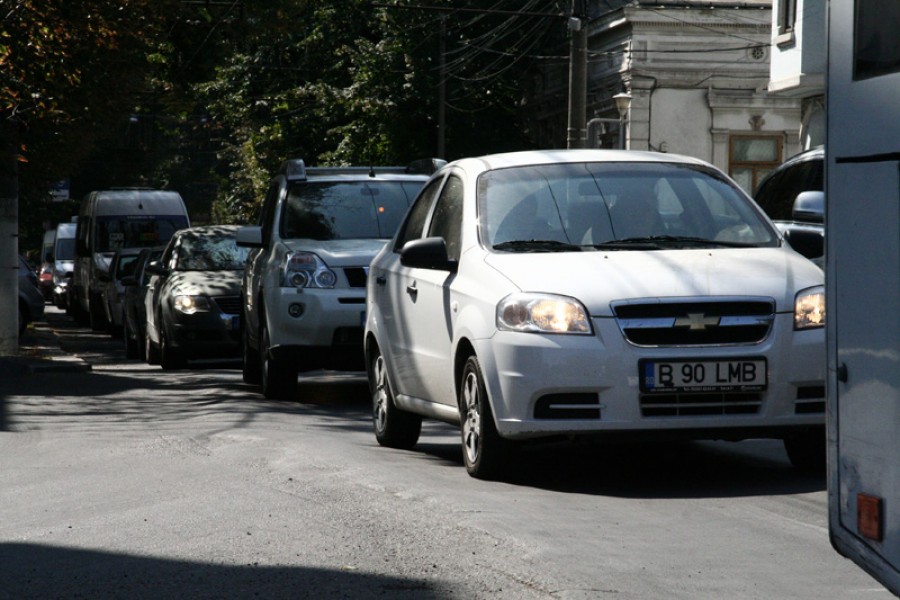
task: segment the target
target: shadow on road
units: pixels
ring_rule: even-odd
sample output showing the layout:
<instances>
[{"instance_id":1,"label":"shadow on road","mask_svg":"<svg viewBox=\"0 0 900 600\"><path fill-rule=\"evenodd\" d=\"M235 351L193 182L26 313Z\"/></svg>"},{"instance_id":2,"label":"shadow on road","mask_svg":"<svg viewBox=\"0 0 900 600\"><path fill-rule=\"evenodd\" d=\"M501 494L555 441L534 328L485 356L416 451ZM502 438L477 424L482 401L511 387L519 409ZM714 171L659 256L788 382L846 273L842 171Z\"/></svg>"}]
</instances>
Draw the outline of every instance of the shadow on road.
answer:
<instances>
[{"instance_id":1,"label":"shadow on road","mask_svg":"<svg viewBox=\"0 0 900 600\"><path fill-rule=\"evenodd\" d=\"M219 565L33 544L0 543L0 562L3 566L0 576L0 598L90 598L96 600L116 598L271 598L364 598L379 597L421 599L444 598L453 595L450 585L434 580L402 579L352 571L298 566Z\"/></svg>"}]
</instances>

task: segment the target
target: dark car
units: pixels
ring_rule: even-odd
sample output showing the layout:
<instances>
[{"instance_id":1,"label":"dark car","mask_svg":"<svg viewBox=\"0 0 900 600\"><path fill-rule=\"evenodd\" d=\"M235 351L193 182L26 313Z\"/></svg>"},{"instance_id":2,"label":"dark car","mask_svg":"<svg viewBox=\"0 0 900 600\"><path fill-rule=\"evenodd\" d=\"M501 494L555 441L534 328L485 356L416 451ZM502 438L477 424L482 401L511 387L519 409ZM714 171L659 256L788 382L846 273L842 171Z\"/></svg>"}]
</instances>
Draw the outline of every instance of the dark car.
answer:
<instances>
[{"instance_id":1,"label":"dark car","mask_svg":"<svg viewBox=\"0 0 900 600\"><path fill-rule=\"evenodd\" d=\"M754 198L781 231L793 248L823 267L824 241L824 147L818 147L793 156L767 176L757 188Z\"/></svg>"},{"instance_id":2,"label":"dark car","mask_svg":"<svg viewBox=\"0 0 900 600\"><path fill-rule=\"evenodd\" d=\"M164 246L142 249L137 257L133 275L123 277L121 281L125 289L122 304L122 314L123 339L126 357L145 359L145 329L146 319L145 300L150 276L145 267L152 261L157 260L162 254Z\"/></svg>"},{"instance_id":3,"label":"dark car","mask_svg":"<svg viewBox=\"0 0 900 600\"><path fill-rule=\"evenodd\" d=\"M99 274L100 281L104 284L100 291L100 298L105 311L108 332L116 336L121 335L123 328L123 307L125 288L122 279L128 276L133 276L140 250L136 249L123 249L116 252L111 259L109 270Z\"/></svg>"},{"instance_id":4,"label":"dark car","mask_svg":"<svg viewBox=\"0 0 900 600\"><path fill-rule=\"evenodd\" d=\"M43 319L45 299L38 287L38 282L35 270L27 263L23 257L19 255L18 260L18 328L19 336L23 335L29 323Z\"/></svg>"},{"instance_id":5,"label":"dark car","mask_svg":"<svg viewBox=\"0 0 900 600\"><path fill-rule=\"evenodd\" d=\"M152 261L146 269L151 275L145 300L146 318L147 361L152 364L158 361L164 369L180 368L191 359L239 357L240 353L241 278L243 274L247 250L236 245L235 238L237 226L219 225L184 229L175 233L158 261Z\"/></svg>"}]
</instances>

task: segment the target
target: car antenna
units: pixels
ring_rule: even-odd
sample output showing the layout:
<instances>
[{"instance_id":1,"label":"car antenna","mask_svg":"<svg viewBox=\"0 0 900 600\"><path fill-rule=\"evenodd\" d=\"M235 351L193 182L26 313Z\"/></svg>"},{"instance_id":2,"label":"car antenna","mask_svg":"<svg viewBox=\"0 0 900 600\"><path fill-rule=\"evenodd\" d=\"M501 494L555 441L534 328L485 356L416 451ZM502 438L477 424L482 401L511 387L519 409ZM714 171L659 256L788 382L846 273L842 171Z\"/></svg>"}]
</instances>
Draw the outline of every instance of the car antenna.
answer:
<instances>
[{"instance_id":1,"label":"car antenna","mask_svg":"<svg viewBox=\"0 0 900 600\"><path fill-rule=\"evenodd\" d=\"M375 178L376 176L375 169L373 165L370 165L368 176L371 178Z\"/></svg>"}]
</instances>

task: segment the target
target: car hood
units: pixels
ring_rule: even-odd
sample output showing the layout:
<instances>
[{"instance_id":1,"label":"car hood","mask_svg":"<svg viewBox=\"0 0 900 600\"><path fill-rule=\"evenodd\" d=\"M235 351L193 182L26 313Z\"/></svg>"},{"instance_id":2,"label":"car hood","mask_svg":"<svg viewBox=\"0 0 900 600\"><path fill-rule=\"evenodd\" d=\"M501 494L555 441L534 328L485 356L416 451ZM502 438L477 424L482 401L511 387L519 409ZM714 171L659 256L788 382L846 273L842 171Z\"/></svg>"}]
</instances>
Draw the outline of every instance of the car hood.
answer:
<instances>
[{"instance_id":1,"label":"car hood","mask_svg":"<svg viewBox=\"0 0 900 600\"><path fill-rule=\"evenodd\" d=\"M793 311L795 292L824 283L823 271L803 257L785 248L751 248L747 249L718 249L552 253L495 253L487 255L486 262L509 279L521 291L554 293L579 299L593 316L612 316L610 303L614 301L640 298L718 296L761 296L775 299L777 311Z\"/></svg>"},{"instance_id":2,"label":"car hood","mask_svg":"<svg viewBox=\"0 0 900 600\"><path fill-rule=\"evenodd\" d=\"M193 295L218 296L231 296L240 295L241 279L244 271L173 271L166 285L173 293Z\"/></svg>"},{"instance_id":3,"label":"car hood","mask_svg":"<svg viewBox=\"0 0 900 600\"><path fill-rule=\"evenodd\" d=\"M292 251L302 251L314 253L330 266L367 266L389 240L383 239L350 239L319 241L304 239L302 240L285 240L284 244Z\"/></svg>"}]
</instances>

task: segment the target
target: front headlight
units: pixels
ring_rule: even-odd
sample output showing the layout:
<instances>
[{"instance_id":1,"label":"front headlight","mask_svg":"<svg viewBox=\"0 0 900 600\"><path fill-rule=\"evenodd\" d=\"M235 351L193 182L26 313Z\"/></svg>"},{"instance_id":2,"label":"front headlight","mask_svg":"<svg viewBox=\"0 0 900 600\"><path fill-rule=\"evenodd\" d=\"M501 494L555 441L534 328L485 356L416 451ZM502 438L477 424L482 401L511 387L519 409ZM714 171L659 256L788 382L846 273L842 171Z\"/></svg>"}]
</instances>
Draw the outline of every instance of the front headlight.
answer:
<instances>
[{"instance_id":1,"label":"front headlight","mask_svg":"<svg viewBox=\"0 0 900 600\"><path fill-rule=\"evenodd\" d=\"M307 252L293 252L287 254L285 258L284 272L282 280L282 287L311 288L334 288L337 282L337 277L334 271L328 268L322 259L313 253Z\"/></svg>"},{"instance_id":2,"label":"front headlight","mask_svg":"<svg viewBox=\"0 0 900 600\"><path fill-rule=\"evenodd\" d=\"M524 332L561 333L591 335L593 330L585 308L580 302L571 297L542 294L515 293L506 297L497 305L496 318L498 328L502 330Z\"/></svg>"},{"instance_id":3,"label":"front headlight","mask_svg":"<svg viewBox=\"0 0 900 600\"><path fill-rule=\"evenodd\" d=\"M174 296L173 305L176 310L186 314L193 314L197 312L205 312L210 310L209 300L205 296L180 294Z\"/></svg>"},{"instance_id":4,"label":"front headlight","mask_svg":"<svg viewBox=\"0 0 900 600\"><path fill-rule=\"evenodd\" d=\"M798 293L795 299L794 316L794 330L800 330L824 327L826 312L824 287L819 286L807 289Z\"/></svg>"}]
</instances>

